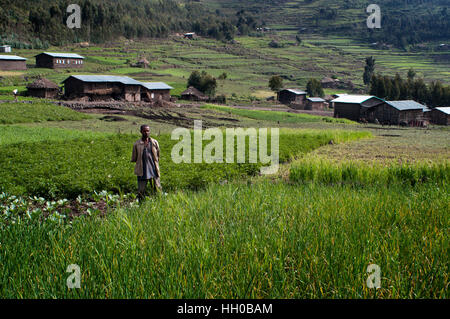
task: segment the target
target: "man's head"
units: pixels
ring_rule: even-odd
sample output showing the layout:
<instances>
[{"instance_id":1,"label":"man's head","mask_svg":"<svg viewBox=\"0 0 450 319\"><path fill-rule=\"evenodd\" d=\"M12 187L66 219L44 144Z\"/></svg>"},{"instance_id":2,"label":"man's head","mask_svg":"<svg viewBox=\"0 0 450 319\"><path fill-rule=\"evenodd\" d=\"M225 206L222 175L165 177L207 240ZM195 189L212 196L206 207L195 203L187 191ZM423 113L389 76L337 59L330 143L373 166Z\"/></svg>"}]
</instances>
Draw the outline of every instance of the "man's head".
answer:
<instances>
[{"instance_id":1,"label":"man's head","mask_svg":"<svg viewBox=\"0 0 450 319\"><path fill-rule=\"evenodd\" d=\"M150 129L149 125L142 125L140 129L141 135L142 133L142 138L146 139L147 138L150 136Z\"/></svg>"}]
</instances>

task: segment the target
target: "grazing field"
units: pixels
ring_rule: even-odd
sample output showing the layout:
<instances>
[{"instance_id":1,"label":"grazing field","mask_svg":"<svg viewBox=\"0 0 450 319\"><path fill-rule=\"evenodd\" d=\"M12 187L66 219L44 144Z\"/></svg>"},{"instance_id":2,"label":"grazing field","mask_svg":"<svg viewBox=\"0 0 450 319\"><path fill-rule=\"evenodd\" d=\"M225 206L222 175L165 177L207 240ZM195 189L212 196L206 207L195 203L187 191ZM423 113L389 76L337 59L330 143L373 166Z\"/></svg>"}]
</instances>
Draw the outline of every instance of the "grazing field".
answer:
<instances>
[{"instance_id":1,"label":"grazing field","mask_svg":"<svg viewBox=\"0 0 450 319\"><path fill-rule=\"evenodd\" d=\"M78 120L89 119L88 115L80 113L64 107L58 106L52 103L0 103L0 124L9 124L35 122L52 121Z\"/></svg>"},{"instance_id":2,"label":"grazing field","mask_svg":"<svg viewBox=\"0 0 450 319\"><path fill-rule=\"evenodd\" d=\"M226 113L233 114L258 120L271 121L275 121L281 123L297 123L314 122L318 122L323 121L332 123L355 124L355 122L345 119L340 119L328 117L323 117L306 114L292 113L272 111L253 110L249 110L233 108L224 106L210 105L207 104L202 107L208 109L217 110Z\"/></svg>"},{"instance_id":3,"label":"grazing field","mask_svg":"<svg viewBox=\"0 0 450 319\"><path fill-rule=\"evenodd\" d=\"M116 209L106 217L80 217L67 224L23 220L7 226L1 223L2 240L0 254L3 281L9 283L0 286L0 294L5 298L442 298L448 298L448 188L426 183L414 187L402 184L353 186L331 186L312 183L293 185L265 180L252 183L234 183L223 186L212 185L199 192L179 192L151 199L140 207ZM79 264L81 272L81 289L68 290L66 286L68 264ZM381 269L381 289L375 290L366 288L368 264L378 264Z\"/></svg>"},{"instance_id":4,"label":"grazing field","mask_svg":"<svg viewBox=\"0 0 450 319\"><path fill-rule=\"evenodd\" d=\"M7 145L36 144L46 143L71 141L79 139L91 139L107 138L113 135L111 134L106 134L97 132L72 130L56 128L40 127L31 127L26 124L21 125L6 125L0 126L0 147L3 147Z\"/></svg>"}]
</instances>

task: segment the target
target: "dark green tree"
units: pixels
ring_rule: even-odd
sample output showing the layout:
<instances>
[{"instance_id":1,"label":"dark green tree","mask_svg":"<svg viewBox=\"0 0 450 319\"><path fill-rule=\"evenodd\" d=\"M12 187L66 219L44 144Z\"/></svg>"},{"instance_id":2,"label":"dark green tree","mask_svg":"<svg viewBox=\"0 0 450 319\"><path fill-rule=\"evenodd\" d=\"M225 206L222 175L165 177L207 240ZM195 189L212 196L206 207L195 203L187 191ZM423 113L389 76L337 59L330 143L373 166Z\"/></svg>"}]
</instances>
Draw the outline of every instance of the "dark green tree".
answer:
<instances>
[{"instance_id":1,"label":"dark green tree","mask_svg":"<svg viewBox=\"0 0 450 319\"><path fill-rule=\"evenodd\" d=\"M310 97L323 97L324 95L324 91L322 87L321 82L317 79L313 79L313 78L309 80L307 84L307 92Z\"/></svg>"},{"instance_id":2,"label":"dark green tree","mask_svg":"<svg viewBox=\"0 0 450 319\"><path fill-rule=\"evenodd\" d=\"M215 78L209 74L204 71L201 72L197 71L193 71L188 79L187 83L187 87L192 86L199 90L200 91L210 96L214 96L217 86L217 82Z\"/></svg>"},{"instance_id":3,"label":"dark green tree","mask_svg":"<svg viewBox=\"0 0 450 319\"><path fill-rule=\"evenodd\" d=\"M277 92L283 87L283 79L278 75L273 75L269 80L269 87L272 91Z\"/></svg>"},{"instance_id":4,"label":"dark green tree","mask_svg":"<svg viewBox=\"0 0 450 319\"><path fill-rule=\"evenodd\" d=\"M201 81L202 77L200 72L198 71L193 71L188 79L187 86L188 87L192 86L200 90L201 86Z\"/></svg>"},{"instance_id":5,"label":"dark green tree","mask_svg":"<svg viewBox=\"0 0 450 319\"><path fill-rule=\"evenodd\" d=\"M365 59L366 63L363 76L363 81L365 85L369 85L373 74L374 74L375 68L375 59L371 56L372 57L368 57Z\"/></svg>"},{"instance_id":6,"label":"dark green tree","mask_svg":"<svg viewBox=\"0 0 450 319\"><path fill-rule=\"evenodd\" d=\"M407 76L408 80L414 80L414 79L416 75L416 73L411 67L408 71L408 72Z\"/></svg>"}]
</instances>

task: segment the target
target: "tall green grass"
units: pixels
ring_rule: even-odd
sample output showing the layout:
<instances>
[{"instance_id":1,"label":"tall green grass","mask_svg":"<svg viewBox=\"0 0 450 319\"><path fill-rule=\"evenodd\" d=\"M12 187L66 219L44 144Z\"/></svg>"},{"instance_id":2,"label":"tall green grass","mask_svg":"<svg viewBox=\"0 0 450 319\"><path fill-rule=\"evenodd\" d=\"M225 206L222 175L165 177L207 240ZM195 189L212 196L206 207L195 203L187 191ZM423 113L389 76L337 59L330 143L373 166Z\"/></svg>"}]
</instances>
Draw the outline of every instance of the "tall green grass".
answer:
<instances>
[{"instance_id":1,"label":"tall green grass","mask_svg":"<svg viewBox=\"0 0 450 319\"><path fill-rule=\"evenodd\" d=\"M57 121L74 120L82 120L91 118L89 115L77 112L65 107L56 105L51 103L40 102L36 103L0 103L0 124L28 123L31 122Z\"/></svg>"},{"instance_id":2,"label":"tall green grass","mask_svg":"<svg viewBox=\"0 0 450 319\"><path fill-rule=\"evenodd\" d=\"M202 192L179 192L152 199L141 206L114 211L106 218L78 218L65 226L51 223L19 223L1 227L0 266L0 295L4 298L373 298L448 298L449 221L448 214L448 191L428 183L416 187L396 185L390 189L375 184L361 190L347 186L335 187L314 183L294 186L266 181L250 185L246 183L210 186ZM81 289L68 290L66 267L75 263L81 267ZM381 288L377 290L366 288L368 264L378 264L381 269Z\"/></svg>"},{"instance_id":3,"label":"tall green grass","mask_svg":"<svg viewBox=\"0 0 450 319\"><path fill-rule=\"evenodd\" d=\"M379 164L368 164L361 162L350 161L337 163L333 163L327 160L313 157L307 157L295 162L291 167L290 172L290 180L298 183L307 182L315 182L327 184L341 184L370 185L377 184L385 186L396 183L407 184L413 186L424 183L432 183L443 186L448 187L450 180L450 166L448 162L435 163L393 164L386 166Z\"/></svg>"}]
</instances>

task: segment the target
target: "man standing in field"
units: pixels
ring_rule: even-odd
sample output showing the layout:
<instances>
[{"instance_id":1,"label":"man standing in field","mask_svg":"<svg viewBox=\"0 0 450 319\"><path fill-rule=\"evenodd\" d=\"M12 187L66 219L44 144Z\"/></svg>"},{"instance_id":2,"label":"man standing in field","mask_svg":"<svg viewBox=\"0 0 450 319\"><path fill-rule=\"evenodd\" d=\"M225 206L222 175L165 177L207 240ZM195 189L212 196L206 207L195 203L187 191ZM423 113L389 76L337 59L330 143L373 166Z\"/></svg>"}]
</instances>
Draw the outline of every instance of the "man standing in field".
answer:
<instances>
[{"instance_id":1,"label":"man standing in field","mask_svg":"<svg viewBox=\"0 0 450 319\"><path fill-rule=\"evenodd\" d=\"M160 171L159 166L160 150L158 142L150 137L150 127L147 125L142 125L140 129L142 136L139 140L134 143L133 148L131 161L136 163L134 172L137 176L138 184L138 198L140 202L144 198L147 185L150 181L152 193L155 193L156 191L161 189L160 180Z\"/></svg>"}]
</instances>

